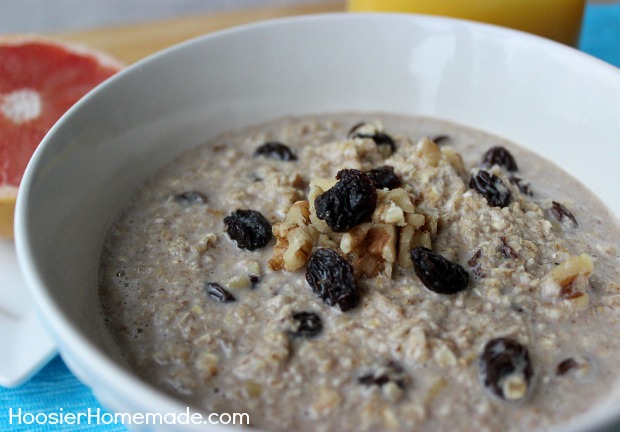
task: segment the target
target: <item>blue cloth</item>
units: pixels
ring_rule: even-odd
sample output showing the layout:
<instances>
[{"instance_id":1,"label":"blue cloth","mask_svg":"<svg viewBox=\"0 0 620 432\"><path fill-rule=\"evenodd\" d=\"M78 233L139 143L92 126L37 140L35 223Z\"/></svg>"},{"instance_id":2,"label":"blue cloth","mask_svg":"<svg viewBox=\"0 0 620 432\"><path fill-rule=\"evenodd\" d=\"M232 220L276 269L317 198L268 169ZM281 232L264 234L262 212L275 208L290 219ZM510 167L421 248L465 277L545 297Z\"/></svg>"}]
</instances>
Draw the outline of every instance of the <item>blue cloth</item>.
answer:
<instances>
[{"instance_id":1,"label":"blue cloth","mask_svg":"<svg viewBox=\"0 0 620 432\"><path fill-rule=\"evenodd\" d=\"M15 414L17 409L21 408L23 413L47 413L69 412L76 413L85 412L89 409L93 411L98 408L105 411L94 397L90 389L77 380L66 367L61 358L57 356L34 377L30 381L15 389L0 389L0 431L78 431L126 431L122 425L83 425L78 426L58 425L15 425L15 416L13 425L9 424L11 411ZM579 48L586 52L620 68L620 4L611 4L587 5Z\"/></svg>"},{"instance_id":2,"label":"blue cloth","mask_svg":"<svg viewBox=\"0 0 620 432\"><path fill-rule=\"evenodd\" d=\"M60 356L57 356L29 381L16 388L9 389L0 388L0 431L46 432L51 431L104 431L108 432L127 431L125 427L119 424L97 424L95 415L99 407L99 418L103 419L102 423L106 423L106 418L103 414L108 412L98 402L89 388L80 382L67 368ZM78 425L58 424L59 420L54 422L52 414L59 415L71 413L77 416L83 413L82 419L87 419L86 414L91 413L91 425L85 420ZM42 412L38 419L34 416Z\"/></svg>"},{"instance_id":3,"label":"blue cloth","mask_svg":"<svg viewBox=\"0 0 620 432\"><path fill-rule=\"evenodd\" d=\"M587 6L585 13L580 42L579 49L616 66L620 68L620 2L608 4L592 4Z\"/></svg>"}]
</instances>

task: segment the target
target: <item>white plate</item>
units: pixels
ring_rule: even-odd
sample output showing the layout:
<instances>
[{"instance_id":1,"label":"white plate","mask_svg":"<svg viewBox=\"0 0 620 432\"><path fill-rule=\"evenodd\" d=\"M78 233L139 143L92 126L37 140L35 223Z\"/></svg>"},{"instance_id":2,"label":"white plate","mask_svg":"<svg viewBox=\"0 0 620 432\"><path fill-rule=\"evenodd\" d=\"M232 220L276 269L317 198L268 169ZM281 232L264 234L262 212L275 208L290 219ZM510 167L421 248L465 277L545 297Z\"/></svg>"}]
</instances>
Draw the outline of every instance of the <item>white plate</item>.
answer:
<instances>
[{"instance_id":1,"label":"white plate","mask_svg":"<svg viewBox=\"0 0 620 432\"><path fill-rule=\"evenodd\" d=\"M13 387L22 383L34 374L52 358L56 351L54 341L41 324L33 307L30 296L18 266L13 240L0 239L0 344L2 355L0 355L0 385L6 387Z\"/></svg>"}]
</instances>

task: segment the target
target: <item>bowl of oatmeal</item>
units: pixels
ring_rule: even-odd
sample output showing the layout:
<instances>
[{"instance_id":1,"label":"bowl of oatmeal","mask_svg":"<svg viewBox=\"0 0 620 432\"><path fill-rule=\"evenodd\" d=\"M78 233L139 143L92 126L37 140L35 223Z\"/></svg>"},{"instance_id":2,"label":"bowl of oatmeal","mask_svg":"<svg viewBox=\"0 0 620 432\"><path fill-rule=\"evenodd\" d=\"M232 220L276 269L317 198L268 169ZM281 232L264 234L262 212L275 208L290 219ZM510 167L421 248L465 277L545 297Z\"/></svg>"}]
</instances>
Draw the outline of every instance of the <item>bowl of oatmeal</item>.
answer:
<instances>
[{"instance_id":1,"label":"bowl of oatmeal","mask_svg":"<svg viewBox=\"0 0 620 432\"><path fill-rule=\"evenodd\" d=\"M482 24L424 16L334 14L264 22L204 36L154 55L120 73L72 108L46 137L26 171L17 207L16 241L20 262L41 317L53 333L65 362L109 409L124 413L199 414L246 413L253 430L601 430L619 421L620 377L614 360L620 353L620 302L618 202L613 185L620 181L614 139L620 135L620 73L614 68L567 47L537 37ZM201 429L204 425L177 423L177 429ZM232 430L219 423L213 430Z\"/></svg>"}]
</instances>

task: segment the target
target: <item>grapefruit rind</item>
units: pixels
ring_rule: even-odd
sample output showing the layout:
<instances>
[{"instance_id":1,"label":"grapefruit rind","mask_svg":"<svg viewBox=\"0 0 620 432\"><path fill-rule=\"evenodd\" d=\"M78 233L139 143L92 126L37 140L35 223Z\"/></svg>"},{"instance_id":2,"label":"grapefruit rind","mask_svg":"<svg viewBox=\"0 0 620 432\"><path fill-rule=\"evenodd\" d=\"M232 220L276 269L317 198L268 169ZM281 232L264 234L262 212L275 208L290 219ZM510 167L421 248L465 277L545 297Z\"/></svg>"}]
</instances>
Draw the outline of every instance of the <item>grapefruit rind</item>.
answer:
<instances>
[{"instance_id":1,"label":"grapefruit rind","mask_svg":"<svg viewBox=\"0 0 620 432\"><path fill-rule=\"evenodd\" d=\"M56 37L41 36L34 34L13 34L11 35L0 35L0 45L6 45L13 46L36 42L48 45L52 45L66 50L72 53L89 57L94 57L102 66L120 70L126 66L117 59L105 52L76 42Z\"/></svg>"},{"instance_id":2,"label":"grapefruit rind","mask_svg":"<svg viewBox=\"0 0 620 432\"><path fill-rule=\"evenodd\" d=\"M93 58L103 67L120 71L125 65L121 62L108 54L102 51L71 41L65 40L61 38L43 36L31 34L20 34L16 35L0 35L0 45L7 46L15 46L32 43L38 43L57 47L74 54ZM14 214L18 188L9 184L0 184L0 238L12 238L14 227ZM2 173L0 173L0 181L2 178Z\"/></svg>"},{"instance_id":3,"label":"grapefruit rind","mask_svg":"<svg viewBox=\"0 0 620 432\"><path fill-rule=\"evenodd\" d=\"M0 186L0 238L13 238L13 233L14 215L17 192L18 188L8 185Z\"/></svg>"}]
</instances>

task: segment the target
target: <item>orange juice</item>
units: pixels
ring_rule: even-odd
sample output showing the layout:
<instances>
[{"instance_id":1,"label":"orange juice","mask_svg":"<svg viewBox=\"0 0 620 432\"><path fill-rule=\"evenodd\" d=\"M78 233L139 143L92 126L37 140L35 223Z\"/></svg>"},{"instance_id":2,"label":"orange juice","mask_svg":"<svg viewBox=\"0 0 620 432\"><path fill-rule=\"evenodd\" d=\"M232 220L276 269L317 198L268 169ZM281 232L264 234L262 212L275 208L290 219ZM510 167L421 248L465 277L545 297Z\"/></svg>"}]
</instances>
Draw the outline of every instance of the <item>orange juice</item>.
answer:
<instances>
[{"instance_id":1,"label":"orange juice","mask_svg":"<svg viewBox=\"0 0 620 432\"><path fill-rule=\"evenodd\" d=\"M357 11L406 12L448 16L485 22L521 30L536 34L573 46L577 45L581 29L585 0L348 0L348 11Z\"/></svg>"}]
</instances>

